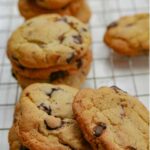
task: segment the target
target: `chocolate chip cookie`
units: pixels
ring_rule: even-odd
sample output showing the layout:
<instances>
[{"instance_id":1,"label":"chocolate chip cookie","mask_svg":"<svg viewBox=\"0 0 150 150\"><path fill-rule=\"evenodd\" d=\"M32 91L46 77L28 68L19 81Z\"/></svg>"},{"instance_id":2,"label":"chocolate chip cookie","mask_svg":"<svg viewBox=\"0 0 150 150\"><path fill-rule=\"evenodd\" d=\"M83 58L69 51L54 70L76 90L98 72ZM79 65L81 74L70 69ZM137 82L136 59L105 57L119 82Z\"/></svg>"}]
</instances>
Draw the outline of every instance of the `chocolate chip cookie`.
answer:
<instances>
[{"instance_id":1,"label":"chocolate chip cookie","mask_svg":"<svg viewBox=\"0 0 150 150\"><path fill-rule=\"evenodd\" d=\"M87 66L83 68L81 68L78 72L73 74L69 74L69 72L65 71L60 71L54 72L50 74L48 79L36 79L36 78L34 79L28 78L21 75L17 72L14 70L12 71L13 75L17 80L19 84L20 84L23 89L31 84L36 83L44 83L61 84L65 84L76 88L80 88L82 83L86 80L86 77L89 72L90 68L90 64L89 66Z\"/></svg>"},{"instance_id":2,"label":"chocolate chip cookie","mask_svg":"<svg viewBox=\"0 0 150 150\"><path fill-rule=\"evenodd\" d=\"M78 73L81 68L89 68L90 64L91 66L92 56L92 52L90 51L88 51L87 54L80 59L78 59L71 63L72 62L69 62L72 59L68 60L68 61L69 65L60 65L52 67L46 68L42 69L44 68L38 69L30 69L25 67L21 65L18 65L13 62L12 63L12 67L14 71L18 74L27 78L34 79L43 79L48 80L50 78L51 74L54 74L56 72L67 72L67 74L73 75Z\"/></svg>"},{"instance_id":3,"label":"chocolate chip cookie","mask_svg":"<svg viewBox=\"0 0 150 150\"><path fill-rule=\"evenodd\" d=\"M123 55L132 56L146 54L150 53L149 52L149 14L145 13L146 14L135 14L137 15L123 17L117 21L110 24L107 28L107 30L104 37L104 42L111 48L118 53Z\"/></svg>"},{"instance_id":4,"label":"chocolate chip cookie","mask_svg":"<svg viewBox=\"0 0 150 150\"><path fill-rule=\"evenodd\" d=\"M73 110L75 114L75 117L80 127L83 132L85 137L91 144L95 150L125 150L149 150L149 113L147 109L139 102L137 98L129 95L125 92L114 86L112 87L103 87L99 89L95 90L91 89L84 89L79 92L75 98L73 105Z\"/></svg>"},{"instance_id":5,"label":"chocolate chip cookie","mask_svg":"<svg viewBox=\"0 0 150 150\"><path fill-rule=\"evenodd\" d=\"M63 7L68 7L65 5L67 5L71 2L76 1L74 0L36 0L36 3L40 6L44 8L51 9L59 9Z\"/></svg>"},{"instance_id":6,"label":"chocolate chip cookie","mask_svg":"<svg viewBox=\"0 0 150 150\"><path fill-rule=\"evenodd\" d=\"M32 19L26 22L13 33L9 40L8 44L7 53L10 60L18 64L28 68L45 68L58 65L66 65L71 62L84 56L89 49L91 45L91 36L88 29L86 25L74 18L68 16L62 17L58 15L44 15Z\"/></svg>"},{"instance_id":7,"label":"chocolate chip cookie","mask_svg":"<svg viewBox=\"0 0 150 150\"><path fill-rule=\"evenodd\" d=\"M74 149L81 150L91 150L90 145L85 141L76 121L74 120L74 116L72 110L72 102L75 96L78 91L77 89L62 85L56 86L48 84L33 84L24 90L21 96L19 104L20 112L16 125L18 129L17 135L18 135L20 141L23 145L29 149L40 150L52 149L55 150L59 149L62 150L70 150Z\"/></svg>"}]
</instances>

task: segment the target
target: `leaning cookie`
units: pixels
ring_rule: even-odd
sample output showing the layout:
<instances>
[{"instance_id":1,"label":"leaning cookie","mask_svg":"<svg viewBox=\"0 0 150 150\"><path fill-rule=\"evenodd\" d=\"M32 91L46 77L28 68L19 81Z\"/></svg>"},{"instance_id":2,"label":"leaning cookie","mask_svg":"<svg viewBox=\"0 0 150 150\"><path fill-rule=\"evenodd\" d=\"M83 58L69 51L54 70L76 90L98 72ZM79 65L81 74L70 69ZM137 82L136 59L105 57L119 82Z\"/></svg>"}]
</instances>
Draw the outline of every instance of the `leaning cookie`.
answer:
<instances>
[{"instance_id":1,"label":"leaning cookie","mask_svg":"<svg viewBox=\"0 0 150 150\"><path fill-rule=\"evenodd\" d=\"M91 89L84 89L79 92L75 98L73 105L73 110L75 114L75 117L80 127L83 132L85 137L91 144L95 150L102 150L100 149L109 150L148 150L149 136L149 114L147 109L139 102L137 98L130 96L125 92L114 86L112 87L103 87L97 90Z\"/></svg>"},{"instance_id":2,"label":"leaning cookie","mask_svg":"<svg viewBox=\"0 0 150 150\"><path fill-rule=\"evenodd\" d=\"M28 68L45 68L58 65L69 65L73 61L78 59L85 55L89 51L91 44L91 36L88 29L86 25L81 22L73 17L68 16L62 17L59 15L43 15L32 19L26 22L13 33L8 42L7 53L10 60L18 64Z\"/></svg>"},{"instance_id":3,"label":"leaning cookie","mask_svg":"<svg viewBox=\"0 0 150 150\"><path fill-rule=\"evenodd\" d=\"M123 17L117 21L109 25L105 34L104 38L104 42L111 48L118 53L123 55L132 56L146 54L150 53L149 52L149 14L145 14L138 14L131 16Z\"/></svg>"},{"instance_id":4,"label":"leaning cookie","mask_svg":"<svg viewBox=\"0 0 150 150\"><path fill-rule=\"evenodd\" d=\"M24 145L29 149L39 150L52 150L50 149L56 150L60 149L61 150L70 150L74 149L81 150L91 150L90 145L85 141L76 121L74 119L72 109L72 102L74 97L79 90L66 86L62 85L56 86L48 84L34 84L25 89L20 99L20 115L17 121L18 135L20 142Z\"/></svg>"}]
</instances>

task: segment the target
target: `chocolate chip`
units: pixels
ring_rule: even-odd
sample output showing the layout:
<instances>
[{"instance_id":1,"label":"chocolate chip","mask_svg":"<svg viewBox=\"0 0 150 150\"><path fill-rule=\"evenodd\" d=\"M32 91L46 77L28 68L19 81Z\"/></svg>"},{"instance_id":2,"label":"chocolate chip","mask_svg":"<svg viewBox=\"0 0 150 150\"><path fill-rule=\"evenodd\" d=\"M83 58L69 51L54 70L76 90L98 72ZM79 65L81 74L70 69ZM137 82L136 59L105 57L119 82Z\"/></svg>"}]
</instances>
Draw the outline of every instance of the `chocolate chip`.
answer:
<instances>
[{"instance_id":1,"label":"chocolate chip","mask_svg":"<svg viewBox=\"0 0 150 150\"><path fill-rule=\"evenodd\" d=\"M71 53L69 57L69 59L68 57L66 61L69 65L70 64L74 57L75 56L74 53Z\"/></svg>"},{"instance_id":2,"label":"chocolate chip","mask_svg":"<svg viewBox=\"0 0 150 150\"><path fill-rule=\"evenodd\" d=\"M51 73L49 80L51 82L52 82L58 79L63 78L67 76L68 76L69 73L66 71L59 71Z\"/></svg>"},{"instance_id":3,"label":"chocolate chip","mask_svg":"<svg viewBox=\"0 0 150 150\"><path fill-rule=\"evenodd\" d=\"M104 131L105 129L106 131L106 127L107 128L105 123L100 122L99 124L98 122L98 125L94 127L93 131L94 129L94 136L98 137L102 135Z\"/></svg>"},{"instance_id":4,"label":"chocolate chip","mask_svg":"<svg viewBox=\"0 0 150 150\"><path fill-rule=\"evenodd\" d=\"M25 67L23 65L19 64L18 63L18 67L22 70L25 70Z\"/></svg>"},{"instance_id":5,"label":"chocolate chip","mask_svg":"<svg viewBox=\"0 0 150 150\"><path fill-rule=\"evenodd\" d=\"M16 80L17 78L14 72L12 70L11 73L12 75Z\"/></svg>"},{"instance_id":6,"label":"chocolate chip","mask_svg":"<svg viewBox=\"0 0 150 150\"><path fill-rule=\"evenodd\" d=\"M82 67L83 63L81 59L77 59L79 60L76 60L77 64L77 68L80 69Z\"/></svg>"},{"instance_id":7,"label":"chocolate chip","mask_svg":"<svg viewBox=\"0 0 150 150\"><path fill-rule=\"evenodd\" d=\"M25 95L28 97L30 94L28 91Z\"/></svg>"},{"instance_id":8,"label":"chocolate chip","mask_svg":"<svg viewBox=\"0 0 150 150\"><path fill-rule=\"evenodd\" d=\"M131 146L128 146L127 145L126 150L135 150L137 149Z\"/></svg>"},{"instance_id":9,"label":"chocolate chip","mask_svg":"<svg viewBox=\"0 0 150 150\"><path fill-rule=\"evenodd\" d=\"M56 91L61 90L58 88L52 88L49 92L45 92L47 93L45 94L51 98L52 94Z\"/></svg>"},{"instance_id":10,"label":"chocolate chip","mask_svg":"<svg viewBox=\"0 0 150 150\"><path fill-rule=\"evenodd\" d=\"M58 38L61 44L63 42L65 38L64 34L62 34L62 35L58 37Z\"/></svg>"},{"instance_id":11,"label":"chocolate chip","mask_svg":"<svg viewBox=\"0 0 150 150\"><path fill-rule=\"evenodd\" d=\"M22 145L21 145L19 150L29 150L29 149Z\"/></svg>"},{"instance_id":12,"label":"chocolate chip","mask_svg":"<svg viewBox=\"0 0 150 150\"><path fill-rule=\"evenodd\" d=\"M55 128L52 128L48 126L48 124L46 120L44 120L44 124L45 124L47 130L55 130L59 128L61 128L62 124L63 123L59 124L61 125Z\"/></svg>"},{"instance_id":13,"label":"chocolate chip","mask_svg":"<svg viewBox=\"0 0 150 150\"><path fill-rule=\"evenodd\" d=\"M73 41L77 44L82 44L83 42L81 35L73 35L75 36L71 36L73 37Z\"/></svg>"},{"instance_id":14,"label":"chocolate chip","mask_svg":"<svg viewBox=\"0 0 150 150\"><path fill-rule=\"evenodd\" d=\"M84 31L82 32L87 32L87 29L85 28L81 28L81 32Z\"/></svg>"},{"instance_id":15,"label":"chocolate chip","mask_svg":"<svg viewBox=\"0 0 150 150\"><path fill-rule=\"evenodd\" d=\"M111 24L107 26L107 30L108 29L118 26L118 23L116 22L112 22Z\"/></svg>"},{"instance_id":16,"label":"chocolate chip","mask_svg":"<svg viewBox=\"0 0 150 150\"><path fill-rule=\"evenodd\" d=\"M45 112L49 115L51 115L51 111L52 113L50 106L47 106L43 103L42 103L38 106L37 106L39 109Z\"/></svg>"},{"instance_id":17,"label":"chocolate chip","mask_svg":"<svg viewBox=\"0 0 150 150\"><path fill-rule=\"evenodd\" d=\"M122 91L126 93L128 92L123 91L123 90L118 87L114 85L114 86L109 87L113 89L114 89L116 93L120 93L118 92L121 91ZM118 91L118 90L119 90L119 91Z\"/></svg>"}]
</instances>

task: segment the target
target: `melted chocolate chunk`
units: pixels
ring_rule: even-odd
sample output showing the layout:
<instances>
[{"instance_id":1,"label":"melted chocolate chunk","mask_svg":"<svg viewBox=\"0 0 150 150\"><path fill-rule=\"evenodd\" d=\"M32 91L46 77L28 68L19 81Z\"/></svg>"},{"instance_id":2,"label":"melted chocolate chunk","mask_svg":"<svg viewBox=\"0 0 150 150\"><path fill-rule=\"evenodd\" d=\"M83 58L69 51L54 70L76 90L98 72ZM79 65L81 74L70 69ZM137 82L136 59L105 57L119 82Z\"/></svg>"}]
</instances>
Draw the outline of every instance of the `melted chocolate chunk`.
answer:
<instances>
[{"instance_id":1,"label":"melted chocolate chunk","mask_svg":"<svg viewBox=\"0 0 150 150\"><path fill-rule=\"evenodd\" d=\"M75 55L74 54L73 52L68 59L67 57L66 63L67 62L69 65L71 63Z\"/></svg>"},{"instance_id":2,"label":"melted chocolate chunk","mask_svg":"<svg viewBox=\"0 0 150 150\"><path fill-rule=\"evenodd\" d=\"M44 124L45 124L47 130L55 130L61 128L63 124L61 123L62 124L58 127L54 128L49 127L47 122L45 121L47 120L44 120Z\"/></svg>"},{"instance_id":3,"label":"melted chocolate chunk","mask_svg":"<svg viewBox=\"0 0 150 150\"><path fill-rule=\"evenodd\" d=\"M118 26L118 23L116 22L112 22L111 24L107 26L107 30L108 29Z\"/></svg>"},{"instance_id":4,"label":"melted chocolate chunk","mask_svg":"<svg viewBox=\"0 0 150 150\"><path fill-rule=\"evenodd\" d=\"M38 106L37 106L39 109L44 111L45 112L49 115L51 115L51 113L52 111L50 106L47 106L43 103L42 103Z\"/></svg>"},{"instance_id":5,"label":"melted chocolate chunk","mask_svg":"<svg viewBox=\"0 0 150 150\"><path fill-rule=\"evenodd\" d=\"M82 67L83 63L81 59L80 59L76 61L77 63L77 68L80 69Z\"/></svg>"},{"instance_id":6,"label":"melted chocolate chunk","mask_svg":"<svg viewBox=\"0 0 150 150\"><path fill-rule=\"evenodd\" d=\"M29 149L22 145L21 146L19 150L29 150Z\"/></svg>"},{"instance_id":7,"label":"melted chocolate chunk","mask_svg":"<svg viewBox=\"0 0 150 150\"><path fill-rule=\"evenodd\" d=\"M131 146L127 146L126 149L129 150L137 150L137 149Z\"/></svg>"},{"instance_id":8,"label":"melted chocolate chunk","mask_svg":"<svg viewBox=\"0 0 150 150\"><path fill-rule=\"evenodd\" d=\"M73 35L75 36L71 36L73 37L73 41L77 44L82 44L83 42L81 35Z\"/></svg>"},{"instance_id":9,"label":"melted chocolate chunk","mask_svg":"<svg viewBox=\"0 0 150 150\"><path fill-rule=\"evenodd\" d=\"M59 71L51 73L49 80L51 82L52 82L58 79L63 78L67 76L68 76L69 73L66 71Z\"/></svg>"},{"instance_id":10,"label":"melted chocolate chunk","mask_svg":"<svg viewBox=\"0 0 150 150\"><path fill-rule=\"evenodd\" d=\"M94 136L98 137L102 135L104 131L104 129L105 131L107 127L105 123L100 122L97 126L95 126L93 130L94 130Z\"/></svg>"},{"instance_id":11,"label":"melted chocolate chunk","mask_svg":"<svg viewBox=\"0 0 150 150\"><path fill-rule=\"evenodd\" d=\"M58 38L61 44L63 42L65 38L64 34L58 37Z\"/></svg>"},{"instance_id":12,"label":"melted chocolate chunk","mask_svg":"<svg viewBox=\"0 0 150 150\"><path fill-rule=\"evenodd\" d=\"M45 94L51 98L52 94L56 91L61 90L58 88L52 88L49 92L45 92L47 93Z\"/></svg>"}]
</instances>

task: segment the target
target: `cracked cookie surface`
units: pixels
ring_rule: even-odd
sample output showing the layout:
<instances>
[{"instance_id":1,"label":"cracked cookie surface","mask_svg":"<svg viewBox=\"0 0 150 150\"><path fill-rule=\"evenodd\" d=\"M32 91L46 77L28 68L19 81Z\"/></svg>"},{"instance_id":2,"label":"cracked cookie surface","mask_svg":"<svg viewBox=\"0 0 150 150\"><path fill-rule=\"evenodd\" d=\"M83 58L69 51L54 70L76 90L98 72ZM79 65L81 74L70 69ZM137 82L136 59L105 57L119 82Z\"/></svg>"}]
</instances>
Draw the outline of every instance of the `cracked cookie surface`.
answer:
<instances>
[{"instance_id":1,"label":"cracked cookie surface","mask_svg":"<svg viewBox=\"0 0 150 150\"><path fill-rule=\"evenodd\" d=\"M149 14L145 14L147 13L143 14L135 14L137 15L123 17L117 21L110 24L107 28L107 30L104 37L104 42L111 48L118 53L123 55L132 56L146 54L150 53L149 52Z\"/></svg>"},{"instance_id":2,"label":"cracked cookie surface","mask_svg":"<svg viewBox=\"0 0 150 150\"><path fill-rule=\"evenodd\" d=\"M62 17L58 15L44 15L32 19L26 22L19 28L13 33L9 40L8 44L7 53L9 58L16 63L28 68L45 68L56 65L64 65L69 63L75 59L80 58L85 55L91 45L91 37L89 32L87 26L73 17L69 17L69 16Z\"/></svg>"},{"instance_id":3,"label":"cracked cookie surface","mask_svg":"<svg viewBox=\"0 0 150 150\"><path fill-rule=\"evenodd\" d=\"M23 94L21 96L19 104L20 106L20 113L17 122L18 133L20 140L22 144L30 149L39 150L52 150L50 149L56 150L60 149L61 150L70 150L74 149L79 150L85 150L91 149L88 143L84 139L78 126L76 121L74 120L74 116L72 110L72 102L74 97L78 91L77 89L73 88L63 85L55 86L57 85L43 84L33 84L24 90Z\"/></svg>"},{"instance_id":4,"label":"cracked cookie surface","mask_svg":"<svg viewBox=\"0 0 150 150\"><path fill-rule=\"evenodd\" d=\"M149 144L149 135L148 131L149 121L149 116L148 118L149 113L147 109L139 102L137 98L130 96L125 92L114 86L112 87L103 87L97 90L91 89L83 89L77 94L73 103L73 110L75 114L75 117L85 137L91 144L95 150L134 150L149 150L148 142Z\"/></svg>"}]
</instances>

